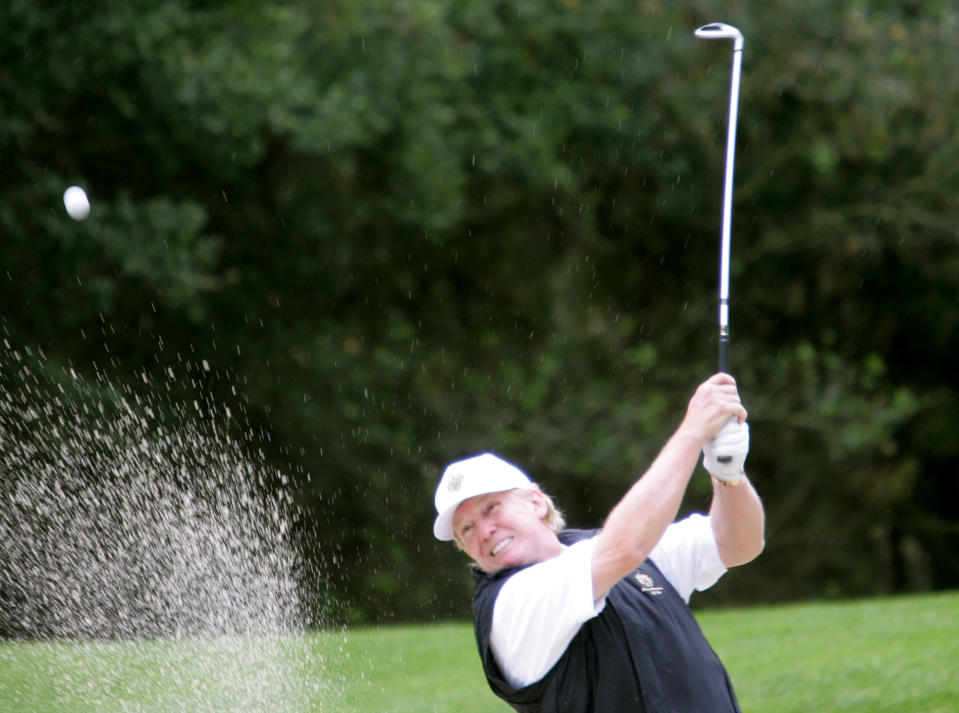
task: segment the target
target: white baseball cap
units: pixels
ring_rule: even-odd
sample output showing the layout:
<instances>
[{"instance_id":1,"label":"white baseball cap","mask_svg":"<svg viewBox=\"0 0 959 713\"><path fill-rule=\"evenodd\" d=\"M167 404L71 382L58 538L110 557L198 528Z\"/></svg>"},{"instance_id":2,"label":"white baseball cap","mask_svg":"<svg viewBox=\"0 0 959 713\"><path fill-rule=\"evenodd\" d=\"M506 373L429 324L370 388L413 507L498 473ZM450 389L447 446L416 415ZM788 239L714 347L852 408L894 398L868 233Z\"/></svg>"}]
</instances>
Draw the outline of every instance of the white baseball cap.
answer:
<instances>
[{"instance_id":1,"label":"white baseball cap","mask_svg":"<svg viewBox=\"0 0 959 713\"><path fill-rule=\"evenodd\" d=\"M534 486L527 475L516 466L491 453L484 453L451 463L445 470L435 493L435 504L438 515L434 524L434 536L441 541L449 541L454 539L452 520L457 507L466 500L479 495L516 489L529 489Z\"/></svg>"}]
</instances>

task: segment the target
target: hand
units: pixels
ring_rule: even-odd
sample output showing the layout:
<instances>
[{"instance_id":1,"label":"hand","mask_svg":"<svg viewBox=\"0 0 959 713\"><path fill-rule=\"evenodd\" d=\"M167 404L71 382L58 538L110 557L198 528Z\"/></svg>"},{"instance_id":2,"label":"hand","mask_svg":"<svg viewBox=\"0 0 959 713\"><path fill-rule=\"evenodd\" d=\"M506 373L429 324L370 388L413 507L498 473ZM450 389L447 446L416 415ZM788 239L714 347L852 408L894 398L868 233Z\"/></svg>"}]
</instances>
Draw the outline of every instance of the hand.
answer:
<instances>
[{"instance_id":1,"label":"hand","mask_svg":"<svg viewBox=\"0 0 959 713\"><path fill-rule=\"evenodd\" d=\"M737 483L744 475L744 465L749 449L749 429L747 421L741 422L731 417L713 438L706 441L703 447L703 465L713 478L729 483Z\"/></svg>"},{"instance_id":2,"label":"hand","mask_svg":"<svg viewBox=\"0 0 959 713\"><path fill-rule=\"evenodd\" d=\"M728 374L720 373L714 375L700 385L691 399L688 406L686 416L681 427L696 436L701 444L716 435L730 419L744 422L748 415L740 400L735 380Z\"/></svg>"}]
</instances>

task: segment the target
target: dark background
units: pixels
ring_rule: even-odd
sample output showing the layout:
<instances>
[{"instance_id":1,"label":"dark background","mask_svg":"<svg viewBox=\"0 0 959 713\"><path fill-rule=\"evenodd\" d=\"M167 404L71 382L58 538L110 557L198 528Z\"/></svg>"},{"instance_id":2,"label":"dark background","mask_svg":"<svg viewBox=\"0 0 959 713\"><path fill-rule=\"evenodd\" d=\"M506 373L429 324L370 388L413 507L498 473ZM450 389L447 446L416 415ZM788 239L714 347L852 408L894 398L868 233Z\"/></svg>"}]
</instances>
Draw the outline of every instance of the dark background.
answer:
<instances>
[{"instance_id":1,"label":"dark background","mask_svg":"<svg viewBox=\"0 0 959 713\"><path fill-rule=\"evenodd\" d=\"M959 409L955 355L959 344L959 71L959 11L949 2L705 2L384 0L44 3L11 0L0 8L0 325L5 389L21 381L12 353L40 351L50 380L69 371L149 390L166 368L208 364L167 385L173 401L233 404L232 428L291 480L305 555L346 622L462 617L468 612L470 584L463 555L431 538L433 488L446 462L488 448L519 464L557 498L572 525L596 527L678 423L695 386L715 370L717 260L731 45L694 39L692 29L713 20L736 24L745 34L733 227L731 366L750 414L752 445L748 466L768 511L768 544L762 557L699 599L711 605L880 594L959 587ZM60 196L71 183L86 187L94 209L84 223L67 218ZM708 506L709 478L694 477L686 509Z\"/></svg>"}]
</instances>

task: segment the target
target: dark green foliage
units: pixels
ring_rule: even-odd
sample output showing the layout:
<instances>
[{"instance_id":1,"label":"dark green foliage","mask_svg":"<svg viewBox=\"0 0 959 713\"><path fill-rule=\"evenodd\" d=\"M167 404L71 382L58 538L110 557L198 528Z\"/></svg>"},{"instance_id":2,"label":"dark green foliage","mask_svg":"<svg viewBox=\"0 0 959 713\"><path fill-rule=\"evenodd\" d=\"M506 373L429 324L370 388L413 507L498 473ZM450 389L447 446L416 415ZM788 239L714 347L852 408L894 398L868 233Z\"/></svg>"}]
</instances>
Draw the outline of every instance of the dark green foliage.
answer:
<instances>
[{"instance_id":1,"label":"dark green foliage","mask_svg":"<svg viewBox=\"0 0 959 713\"><path fill-rule=\"evenodd\" d=\"M243 427L265 434L266 454L291 476L314 528L315 552L351 617L363 620L458 615L467 609L469 583L461 555L431 540L432 490L445 461L491 448L525 466L579 525L597 525L682 417L688 395L715 367L715 291L730 48L693 39L693 28L714 19L736 23L746 34L736 175L732 293L732 366L752 416L750 465L769 512L767 552L711 596L764 599L880 592L959 585L955 502L959 269L955 198L959 185L959 75L954 71L959 13L947 4L769 2L756 9L703 1L684 7L650 1L459 3L452 0L186 3L7 3L0 12L0 152L0 297L6 338L90 374L96 365L133 384L144 371L206 360L212 366L174 384L184 398L240 399L245 408ZM75 224L63 212L59 195L72 182L86 186L94 207L89 221ZM688 505L704 508L709 483L698 475Z\"/></svg>"}]
</instances>

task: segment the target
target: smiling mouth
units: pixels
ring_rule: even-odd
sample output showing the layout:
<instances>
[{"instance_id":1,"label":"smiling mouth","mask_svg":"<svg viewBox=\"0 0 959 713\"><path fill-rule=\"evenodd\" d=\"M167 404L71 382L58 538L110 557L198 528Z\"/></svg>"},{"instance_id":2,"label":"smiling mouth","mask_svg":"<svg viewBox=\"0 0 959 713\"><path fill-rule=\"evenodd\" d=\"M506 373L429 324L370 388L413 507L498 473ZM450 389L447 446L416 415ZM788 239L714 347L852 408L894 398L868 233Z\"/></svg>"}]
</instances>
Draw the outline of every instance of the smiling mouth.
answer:
<instances>
[{"instance_id":1,"label":"smiling mouth","mask_svg":"<svg viewBox=\"0 0 959 713\"><path fill-rule=\"evenodd\" d=\"M511 535L498 543L493 549L491 553L494 557L500 552L514 539Z\"/></svg>"}]
</instances>

